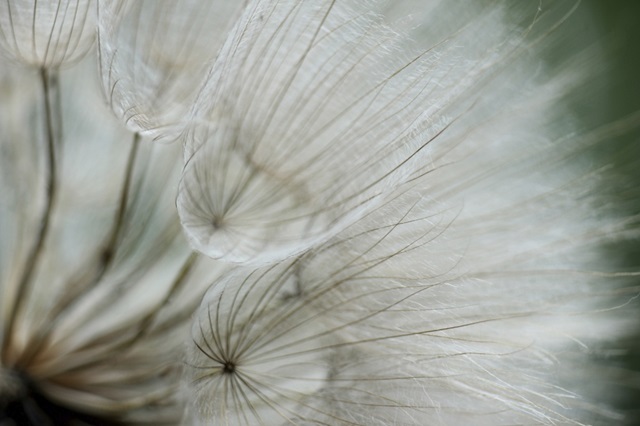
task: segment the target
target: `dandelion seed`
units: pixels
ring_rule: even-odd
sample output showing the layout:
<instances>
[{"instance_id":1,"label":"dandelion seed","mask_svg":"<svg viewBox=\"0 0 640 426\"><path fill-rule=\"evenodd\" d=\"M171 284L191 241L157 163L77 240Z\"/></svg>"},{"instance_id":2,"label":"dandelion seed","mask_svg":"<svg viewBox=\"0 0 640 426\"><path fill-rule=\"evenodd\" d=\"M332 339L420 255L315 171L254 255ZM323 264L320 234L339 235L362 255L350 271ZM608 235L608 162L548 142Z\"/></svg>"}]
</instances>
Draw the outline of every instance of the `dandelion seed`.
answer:
<instances>
[{"instance_id":1,"label":"dandelion seed","mask_svg":"<svg viewBox=\"0 0 640 426\"><path fill-rule=\"evenodd\" d=\"M26 0L8 0L0 4L0 50L14 60L24 64L52 69L76 61L86 54L93 44L95 35L95 12L96 2L92 0L66 0L48 1Z\"/></svg>"},{"instance_id":2,"label":"dandelion seed","mask_svg":"<svg viewBox=\"0 0 640 426\"><path fill-rule=\"evenodd\" d=\"M214 420L226 424L278 424L283 421L296 419L295 411L298 405L306 396L319 390L330 373L330 366L316 347L321 339L309 338L309 329L323 330L318 325L310 324L297 328L289 326L307 318L283 309L285 305L292 306L292 302L283 300L284 289L293 277L286 271L273 273L279 276L273 286L267 287L260 281L263 277L229 276L218 282L208 292L192 326L193 344L186 364L191 368L189 385L195 389L190 399L195 407L192 423L207 424ZM288 316L284 322L282 315Z\"/></svg>"},{"instance_id":3,"label":"dandelion seed","mask_svg":"<svg viewBox=\"0 0 640 426\"><path fill-rule=\"evenodd\" d=\"M241 263L263 264L299 253L355 221L416 170L428 171L434 159L451 161L457 145L469 148L455 128L471 129L474 124L481 125L495 109L491 104L512 104L513 93L504 93L518 84L530 85L530 72L519 78L512 70L505 81L496 76L524 50L531 28L504 21L505 7L498 6L456 25L450 32L438 32L417 47L386 26L375 13L338 2L318 2L260 1L248 6L218 56L197 99L184 137L186 163L177 203L183 226L193 248L211 257Z\"/></svg>"},{"instance_id":4,"label":"dandelion seed","mask_svg":"<svg viewBox=\"0 0 640 426\"><path fill-rule=\"evenodd\" d=\"M459 40L455 37L427 47L412 56L400 49L403 38L380 23L375 14L359 9L351 10L340 2L259 1L249 5L231 33L199 92L185 136L186 165L177 202L183 226L194 248L211 257L238 262L266 263L300 252L357 219L416 169L427 163L429 154L453 119L468 102L457 97L478 82L499 54L487 54L459 61L442 58Z\"/></svg>"},{"instance_id":5,"label":"dandelion seed","mask_svg":"<svg viewBox=\"0 0 640 426\"><path fill-rule=\"evenodd\" d=\"M175 138L180 130L180 124L192 104L196 89L206 74L206 68L217 53L229 27L233 21L244 2L183 0L112 2L104 1L99 4L99 30L98 41L100 69L104 90L110 105L131 131L152 137Z\"/></svg>"}]
</instances>

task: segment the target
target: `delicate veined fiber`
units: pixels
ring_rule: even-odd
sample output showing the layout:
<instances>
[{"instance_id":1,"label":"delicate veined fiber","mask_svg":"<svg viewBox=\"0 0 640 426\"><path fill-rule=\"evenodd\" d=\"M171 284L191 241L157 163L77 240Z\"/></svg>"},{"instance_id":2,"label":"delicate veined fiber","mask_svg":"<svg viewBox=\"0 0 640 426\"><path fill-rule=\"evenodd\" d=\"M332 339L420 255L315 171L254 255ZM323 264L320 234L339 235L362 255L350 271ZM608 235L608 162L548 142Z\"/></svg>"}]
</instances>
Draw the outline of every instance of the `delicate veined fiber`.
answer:
<instances>
[{"instance_id":1,"label":"delicate veined fiber","mask_svg":"<svg viewBox=\"0 0 640 426\"><path fill-rule=\"evenodd\" d=\"M93 44L95 36L96 14L96 0L55 0L51 1L25 0L8 0L0 3L0 51L15 61L37 67L54 68L76 61L86 53Z\"/></svg>"},{"instance_id":2,"label":"delicate veined fiber","mask_svg":"<svg viewBox=\"0 0 640 426\"><path fill-rule=\"evenodd\" d=\"M165 138L175 137L180 130L180 123L191 106L195 92L206 73L206 69L217 54L227 32L243 5L243 1L153 0L134 0L126 2L101 1L99 5L99 31L98 40L100 71L105 94L111 107L131 131L152 137Z\"/></svg>"},{"instance_id":3,"label":"delicate veined fiber","mask_svg":"<svg viewBox=\"0 0 640 426\"><path fill-rule=\"evenodd\" d=\"M177 204L184 228L194 248L210 256L228 261L263 263L300 252L357 219L415 170L428 167L433 149L448 150L447 129L473 104L474 92L497 65L515 49L520 40L515 29L504 24L500 13L492 13L461 31L410 53L403 38L383 25L374 14L337 2L258 1L250 5L231 33L212 68L207 81L200 90L184 137L186 164ZM477 33L490 24L490 31ZM244 225L246 232L236 231Z\"/></svg>"},{"instance_id":4,"label":"delicate veined fiber","mask_svg":"<svg viewBox=\"0 0 640 426\"><path fill-rule=\"evenodd\" d=\"M212 420L225 425L260 424L278 424L283 421L296 419L296 411L308 396L320 391L330 376L332 367L323 352L317 350L319 342L329 345L333 338L308 338L323 331L322 325L309 320L308 307L295 301L296 275L277 267L265 274L257 271L255 275L233 274L217 282L206 295L192 325L192 343L186 363L189 380L187 394L194 409L192 421L197 424L209 424Z\"/></svg>"},{"instance_id":5,"label":"delicate veined fiber","mask_svg":"<svg viewBox=\"0 0 640 426\"><path fill-rule=\"evenodd\" d=\"M491 265L476 256L486 250L485 236L466 224L457 224L458 209L443 206L418 191L407 188L396 194L387 203L330 240L297 259L257 270L240 270L215 284L203 301L193 325L186 385L193 395L191 413L195 424L216 422L227 425L334 424L383 425L448 424L501 425L524 424L590 424L594 421L611 421L613 415L580 395L587 378L588 357L581 349L605 336L612 338L625 329L619 305L630 301L628 296L619 297L608 286L610 279L579 269L546 269L545 253L530 253L526 262L508 249L519 244L519 234L490 226L488 231L497 242L507 235L513 239L499 260ZM564 242L551 232L541 232L544 243L561 245L560 252L570 256L581 242ZM550 207L548 213L564 214L567 222L575 219L570 210ZM518 213L499 216L502 223L519 222Z\"/></svg>"},{"instance_id":6,"label":"delicate veined fiber","mask_svg":"<svg viewBox=\"0 0 640 426\"><path fill-rule=\"evenodd\" d=\"M62 73L55 87L63 121L57 130L64 140L57 147L58 158L63 159L57 178L59 190L49 233L26 292L19 297L25 260L29 255L29 244L36 235L43 195L42 180L41 126L33 125L42 95L37 89L37 74L2 68L0 84L4 100L12 100L13 108L0 114L3 132L0 136L0 184L3 195L0 200L0 384L0 423L15 421L38 425L81 420L89 424L177 424L182 416L182 404L177 385L181 371L180 358L184 336L188 332L190 317L210 282L228 268L207 259L195 259L181 233L173 203L182 160L181 148L139 141L133 168L130 196L122 220L122 231L113 235L114 220L131 151L132 136L122 129L104 107L99 89L95 83L95 56ZM4 388L14 381L13 390Z\"/></svg>"},{"instance_id":7,"label":"delicate veined fiber","mask_svg":"<svg viewBox=\"0 0 640 426\"><path fill-rule=\"evenodd\" d=\"M183 227L187 230L192 245L202 253L211 257L240 262L263 262L287 257L302 245L318 238L314 231L319 227L327 227L326 219L314 211L301 211L300 206L307 206L314 202L304 187L296 188L295 183L271 174L238 153L230 150L218 151L216 144L207 144L195 154L185 169L177 201ZM230 131L219 126L216 131L218 136L226 136ZM203 200L201 193L202 189L210 191ZM207 182L208 188L201 188L202 182ZM238 197L249 197L245 200L236 201ZM292 217L294 213L303 217Z\"/></svg>"}]
</instances>

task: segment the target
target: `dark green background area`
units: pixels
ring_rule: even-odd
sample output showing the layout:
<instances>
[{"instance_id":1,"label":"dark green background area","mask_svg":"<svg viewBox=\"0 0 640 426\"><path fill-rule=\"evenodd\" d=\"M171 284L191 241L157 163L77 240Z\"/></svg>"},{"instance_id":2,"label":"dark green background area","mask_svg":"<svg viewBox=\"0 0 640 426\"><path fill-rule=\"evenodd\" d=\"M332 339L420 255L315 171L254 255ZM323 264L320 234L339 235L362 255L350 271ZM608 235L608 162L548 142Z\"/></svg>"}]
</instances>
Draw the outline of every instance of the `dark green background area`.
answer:
<instances>
[{"instance_id":1,"label":"dark green background area","mask_svg":"<svg viewBox=\"0 0 640 426\"><path fill-rule=\"evenodd\" d=\"M583 2L584 6L590 9L594 17L594 22L607 37L605 43L614 76L611 87L611 103L610 108L612 117L636 109L640 106L640 86L638 82L640 78L640 2L632 0L622 1L591 0Z\"/></svg>"},{"instance_id":2,"label":"dark green background area","mask_svg":"<svg viewBox=\"0 0 640 426\"><path fill-rule=\"evenodd\" d=\"M584 33L584 37L592 37L595 33L604 46L609 74L602 89L602 96L592 102L601 102L600 119L604 122L617 120L634 113L640 114L640 1L620 1L588 0L581 3L582 12L591 14L593 28L578 28L577 34ZM600 157L595 160L600 162L604 159L613 165L610 172L613 179L604 186L607 197L613 201L621 216L640 215L640 130L636 126L620 136L607 141L599 151L591 154ZM636 302L638 317L637 333L621 342L610 343L610 348L615 355L598 360L609 374L614 389L621 392L617 406L626 413L623 425L640 425L640 305ZM608 252L616 262L619 271L640 271L640 240L633 237L608 248ZM640 278L626 282L627 286L640 286ZM593 119L587 111L584 115L585 122ZM635 230L640 227L636 220Z\"/></svg>"}]
</instances>

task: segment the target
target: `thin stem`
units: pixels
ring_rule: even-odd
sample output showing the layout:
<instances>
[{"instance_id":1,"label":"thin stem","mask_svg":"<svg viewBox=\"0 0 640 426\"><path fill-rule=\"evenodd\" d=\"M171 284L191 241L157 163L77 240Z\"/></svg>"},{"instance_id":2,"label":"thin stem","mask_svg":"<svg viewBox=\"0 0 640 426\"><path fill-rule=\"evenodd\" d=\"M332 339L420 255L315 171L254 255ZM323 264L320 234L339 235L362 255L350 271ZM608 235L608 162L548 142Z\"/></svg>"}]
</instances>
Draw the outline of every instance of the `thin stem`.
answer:
<instances>
[{"instance_id":1,"label":"thin stem","mask_svg":"<svg viewBox=\"0 0 640 426\"><path fill-rule=\"evenodd\" d=\"M107 270L115 256L116 246L124 224L124 220L130 192L131 192L131 183L140 140L140 135L135 132L126 167L125 176L121 190L119 205L114 218L114 222L110 232L109 236L102 252L101 260L102 266L98 279L102 276L103 272Z\"/></svg>"},{"instance_id":2,"label":"thin stem","mask_svg":"<svg viewBox=\"0 0 640 426\"><path fill-rule=\"evenodd\" d=\"M132 179L139 146L140 136L136 133L133 138L133 142L129 152L125 171L125 175L120 192L119 204L114 216L114 220L96 264L90 273L90 278L73 291L77 286L69 284L68 289L63 298L58 301L55 307L50 313L52 319L32 338L21 355L21 363L28 363L45 344L61 313L77 302L81 300L83 296L98 284L112 263L116 253L117 246L124 224L129 197L132 187Z\"/></svg>"},{"instance_id":3,"label":"thin stem","mask_svg":"<svg viewBox=\"0 0 640 426\"><path fill-rule=\"evenodd\" d=\"M18 286L14 305L11 311L7 325L7 337L11 334L17 316L24 304L36 270L49 230L55 200L57 193L56 143L52 112L52 102L49 81L50 76L47 68L41 68L40 73L41 86L43 93L43 103L45 114L45 153L47 165L45 204L41 217L37 235L33 245L27 257ZM5 344L10 340L6 338Z\"/></svg>"},{"instance_id":4,"label":"thin stem","mask_svg":"<svg viewBox=\"0 0 640 426\"><path fill-rule=\"evenodd\" d=\"M198 254L193 251L185 261L175 277L171 286L162 300L157 303L145 316L134 322L130 323L129 328L137 328L133 335L115 344L114 346L106 347L105 350L110 351L114 354L114 357L119 356L134 348L139 341L150 333L158 332L158 330L150 331L151 327L157 319L160 313L166 308L178 291L184 288L188 281L188 278L193 269L198 258ZM85 363L75 366L74 369L91 367L97 363L103 362L99 359L94 360L89 360ZM89 341L86 345L80 346L79 349L85 349L96 343ZM127 332L123 329L122 334ZM193 308L187 310L192 310Z\"/></svg>"}]
</instances>

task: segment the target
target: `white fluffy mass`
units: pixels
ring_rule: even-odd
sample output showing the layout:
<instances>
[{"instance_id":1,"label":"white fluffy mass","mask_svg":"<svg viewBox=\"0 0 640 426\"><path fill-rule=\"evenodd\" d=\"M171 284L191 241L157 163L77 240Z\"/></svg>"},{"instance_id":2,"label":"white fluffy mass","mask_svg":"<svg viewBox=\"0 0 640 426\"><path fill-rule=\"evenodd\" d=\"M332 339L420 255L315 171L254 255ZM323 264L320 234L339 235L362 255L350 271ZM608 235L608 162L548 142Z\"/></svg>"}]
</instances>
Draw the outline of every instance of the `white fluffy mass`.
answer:
<instances>
[{"instance_id":1,"label":"white fluffy mass","mask_svg":"<svg viewBox=\"0 0 640 426\"><path fill-rule=\"evenodd\" d=\"M629 337L637 320L637 270L622 268L610 247L639 238L638 218L624 212L611 193L619 182L607 152L611 140L640 128L640 113L612 120L605 117L602 86L609 70L597 37L585 37L590 21L581 3L424 0L174 0L58 1L8 0L0 3L0 333L0 424L211 425L609 425L625 418L615 407L614 377L598 363L610 344Z\"/></svg>"}]
</instances>

